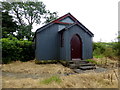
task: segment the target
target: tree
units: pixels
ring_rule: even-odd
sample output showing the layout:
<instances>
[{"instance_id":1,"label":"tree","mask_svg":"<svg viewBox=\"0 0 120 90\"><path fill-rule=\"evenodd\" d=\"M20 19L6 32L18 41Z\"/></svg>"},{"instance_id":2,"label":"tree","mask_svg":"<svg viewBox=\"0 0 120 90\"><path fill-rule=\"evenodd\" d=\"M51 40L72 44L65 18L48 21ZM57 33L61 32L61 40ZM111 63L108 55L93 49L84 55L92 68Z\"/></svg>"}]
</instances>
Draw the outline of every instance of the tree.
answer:
<instances>
[{"instance_id":1,"label":"tree","mask_svg":"<svg viewBox=\"0 0 120 90\"><path fill-rule=\"evenodd\" d=\"M58 17L56 12L50 13L50 11L48 11L49 15L47 17L47 14L44 18L47 20L44 22L46 24L56 19L58 18L56 17Z\"/></svg>"},{"instance_id":2,"label":"tree","mask_svg":"<svg viewBox=\"0 0 120 90\"><path fill-rule=\"evenodd\" d=\"M45 19L45 23L47 23L57 18L57 13L55 12L52 13L48 10L46 10L46 7L43 2L2 2L2 9L3 11L7 11L13 16L15 21L16 21L19 26L18 33L19 38L23 38L25 35L30 41L31 36L32 37L34 33L32 32L32 28L34 23L39 24L41 23L41 18L44 18Z\"/></svg>"},{"instance_id":3,"label":"tree","mask_svg":"<svg viewBox=\"0 0 120 90\"><path fill-rule=\"evenodd\" d=\"M13 36L15 35L12 33L16 32L18 26L17 26L16 22L13 21L12 16L7 13L9 12L2 12L2 38L6 38L12 35Z\"/></svg>"}]
</instances>

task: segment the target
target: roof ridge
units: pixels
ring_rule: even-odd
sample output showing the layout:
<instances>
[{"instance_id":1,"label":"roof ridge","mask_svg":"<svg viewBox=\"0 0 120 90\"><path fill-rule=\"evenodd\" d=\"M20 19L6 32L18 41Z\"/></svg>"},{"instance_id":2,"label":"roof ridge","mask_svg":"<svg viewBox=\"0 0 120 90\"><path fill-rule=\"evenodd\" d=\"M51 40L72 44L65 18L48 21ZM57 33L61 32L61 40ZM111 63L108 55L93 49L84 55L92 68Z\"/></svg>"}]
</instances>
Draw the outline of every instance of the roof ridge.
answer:
<instances>
[{"instance_id":1,"label":"roof ridge","mask_svg":"<svg viewBox=\"0 0 120 90\"><path fill-rule=\"evenodd\" d=\"M63 19L67 17L67 16L71 16L74 17L69 13L66 14L53 21L52 22L54 23Z\"/></svg>"}]
</instances>

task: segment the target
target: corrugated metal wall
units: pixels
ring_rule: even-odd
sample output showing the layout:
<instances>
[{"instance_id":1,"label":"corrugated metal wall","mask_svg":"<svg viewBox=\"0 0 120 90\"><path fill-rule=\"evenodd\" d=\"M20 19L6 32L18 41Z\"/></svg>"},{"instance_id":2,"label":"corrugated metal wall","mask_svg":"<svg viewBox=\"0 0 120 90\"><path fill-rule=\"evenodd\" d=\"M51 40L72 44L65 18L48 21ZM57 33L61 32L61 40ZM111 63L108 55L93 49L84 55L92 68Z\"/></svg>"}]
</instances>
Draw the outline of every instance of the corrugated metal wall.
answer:
<instances>
[{"instance_id":1,"label":"corrugated metal wall","mask_svg":"<svg viewBox=\"0 0 120 90\"><path fill-rule=\"evenodd\" d=\"M59 54L60 56L59 51L60 53L59 49L60 45L59 47L60 43L59 45L60 41L59 43L59 35L57 29L58 31L58 26L54 24L53 25L49 27L38 33L37 32L36 39L36 52L35 50L36 54L36 59L39 60L54 60L59 59Z\"/></svg>"},{"instance_id":2,"label":"corrugated metal wall","mask_svg":"<svg viewBox=\"0 0 120 90\"><path fill-rule=\"evenodd\" d=\"M37 33L36 38L36 59L39 60L60 60L58 59L63 60L71 60L71 47L70 43L71 39L74 34L78 34L81 38L82 42L82 57L83 59L87 59L92 58L92 37L78 26L76 25L70 28L69 29L69 30L64 31L63 35L64 39L63 43L64 43L63 47L60 46L60 33L59 35L58 30L60 30L60 28L61 28L59 24L53 24L53 25L47 28L39 33ZM64 27L63 25L62 27Z\"/></svg>"},{"instance_id":3,"label":"corrugated metal wall","mask_svg":"<svg viewBox=\"0 0 120 90\"><path fill-rule=\"evenodd\" d=\"M77 25L70 28L70 29L65 31L64 34L64 47L62 47L60 51L61 57L60 59L69 60L71 60L71 47L70 43L71 39L74 34L78 34L81 38L82 42L82 57L83 59L87 59L92 58L92 39L90 35L88 34L78 26Z\"/></svg>"}]
</instances>

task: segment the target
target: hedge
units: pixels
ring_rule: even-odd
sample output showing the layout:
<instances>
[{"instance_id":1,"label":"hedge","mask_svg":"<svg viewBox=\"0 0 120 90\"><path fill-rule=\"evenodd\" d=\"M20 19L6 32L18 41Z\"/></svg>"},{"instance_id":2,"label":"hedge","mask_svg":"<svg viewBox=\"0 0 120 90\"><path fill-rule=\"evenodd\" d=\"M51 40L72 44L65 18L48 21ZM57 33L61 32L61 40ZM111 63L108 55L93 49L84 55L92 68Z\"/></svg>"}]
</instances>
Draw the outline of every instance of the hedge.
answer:
<instances>
[{"instance_id":1,"label":"hedge","mask_svg":"<svg viewBox=\"0 0 120 90\"><path fill-rule=\"evenodd\" d=\"M2 41L2 63L11 63L9 62L19 60L22 61L26 61L34 59L35 55L34 56L34 51L33 42L32 41L24 40L18 40L18 39L13 37L12 39L10 38L2 38L0 41L1 43Z\"/></svg>"},{"instance_id":2,"label":"hedge","mask_svg":"<svg viewBox=\"0 0 120 90\"><path fill-rule=\"evenodd\" d=\"M97 42L95 43L94 41L93 46L93 55L96 56L103 56L111 58L115 58L113 57L118 56L118 51L119 47L118 49L119 45L118 47L119 44L116 42L107 43L103 42Z\"/></svg>"}]
</instances>

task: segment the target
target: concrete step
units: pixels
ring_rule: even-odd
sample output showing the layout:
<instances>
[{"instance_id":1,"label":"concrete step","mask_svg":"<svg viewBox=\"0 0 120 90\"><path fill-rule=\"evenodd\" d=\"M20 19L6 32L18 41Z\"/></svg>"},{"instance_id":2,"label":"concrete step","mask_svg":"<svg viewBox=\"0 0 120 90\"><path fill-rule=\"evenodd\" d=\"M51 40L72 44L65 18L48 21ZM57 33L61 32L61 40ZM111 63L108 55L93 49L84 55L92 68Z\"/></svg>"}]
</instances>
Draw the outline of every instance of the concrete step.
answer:
<instances>
[{"instance_id":1,"label":"concrete step","mask_svg":"<svg viewBox=\"0 0 120 90\"><path fill-rule=\"evenodd\" d=\"M79 67L75 64L69 64L69 66L68 67L72 69L78 68Z\"/></svg>"},{"instance_id":2,"label":"concrete step","mask_svg":"<svg viewBox=\"0 0 120 90\"><path fill-rule=\"evenodd\" d=\"M94 66L96 65L91 63L88 63L84 64L79 64L79 66Z\"/></svg>"},{"instance_id":3,"label":"concrete step","mask_svg":"<svg viewBox=\"0 0 120 90\"><path fill-rule=\"evenodd\" d=\"M71 60L73 61L69 61L68 64L72 64L75 63L73 64L82 63L89 63L89 61L83 60Z\"/></svg>"},{"instance_id":4,"label":"concrete step","mask_svg":"<svg viewBox=\"0 0 120 90\"><path fill-rule=\"evenodd\" d=\"M95 66L95 64L88 63L86 64L69 64L68 67L72 69L75 69L87 66Z\"/></svg>"},{"instance_id":5,"label":"concrete step","mask_svg":"<svg viewBox=\"0 0 120 90\"><path fill-rule=\"evenodd\" d=\"M91 63L88 62L90 61L82 60L73 60L68 62L68 67L72 69L77 69L86 70L95 69L95 67L96 69L95 64Z\"/></svg>"},{"instance_id":6,"label":"concrete step","mask_svg":"<svg viewBox=\"0 0 120 90\"><path fill-rule=\"evenodd\" d=\"M74 69L72 70L76 73L83 73L84 71L85 70L78 69Z\"/></svg>"},{"instance_id":7,"label":"concrete step","mask_svg":"<svg viewBox=\"0 0 120 90\"><path fill-rule=\"evenodd\" d=\"M79 69L84 70L96 69L96 67L94 66L82 66L80 67L79 68Z\"/></svg>"}]
</instances>

